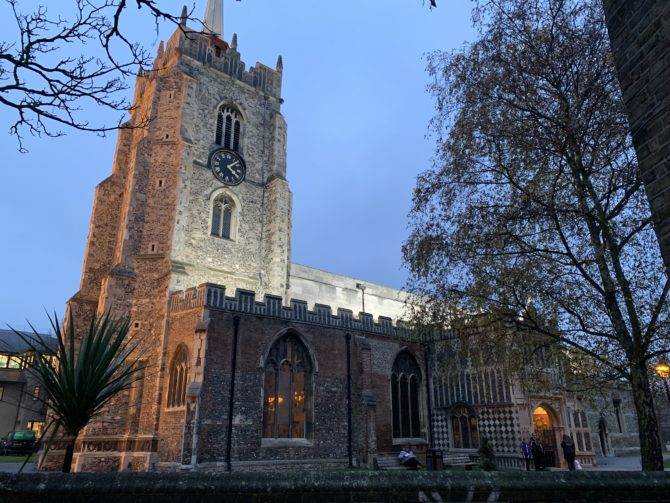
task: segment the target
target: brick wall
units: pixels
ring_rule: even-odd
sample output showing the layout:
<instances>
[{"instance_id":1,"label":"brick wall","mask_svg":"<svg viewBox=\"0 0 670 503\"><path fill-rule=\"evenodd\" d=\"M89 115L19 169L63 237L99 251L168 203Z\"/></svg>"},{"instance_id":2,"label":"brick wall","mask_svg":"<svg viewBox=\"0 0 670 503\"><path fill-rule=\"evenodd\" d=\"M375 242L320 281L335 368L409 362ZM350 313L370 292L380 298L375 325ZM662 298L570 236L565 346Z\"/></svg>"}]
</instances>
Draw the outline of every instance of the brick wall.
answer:
<instances>
[{"instance_id":1,"label":"brick wall","mask_svg":"<svg viewBox=\"0 0 670 503\"><path fill-rule=\"evenodd\" d=\"M252 468L271 461L279 461L285 464L313 462L322 467L331 462L341 466L347 462L347 379L346 334L350 333L352 393L352 442L354 459L368 464L379 448L385 451L393 451L389 389L390 370L402 344L394 338L327 326L327 324L303 323L271 316L209 308L205 314L197 307L188 307L171 313L167 341L167 365L178 344L183 343L193 348L195 326L202 326L201 315L207 318L206 336L200 352L202 383L197 400L198 411L189 416L189 409L177 416L164 409L161 414L159 461L166 468L168 463L191 463L190 455L179 457L181 437L184 430L184 452L197 443L197 465L224 468L226 460L231 381L231 368L234 332L234 318L239 317L238 345L236 362L231 459L234 469ZM263 387L265 358L276 339L287 333L295 334L307 348L313 363L312 383L307 389L312 401L312 431L305 440L263 439ZM163 379L164 387L168 380L167 373ZM416 359L422 364L420 352Z\"/></svg>"},{"instance_id":2,"label":"brick wall","mask_svg":"<svg viewBox=\"0 0 670 503\"><path fill-rule=\"evenodd\" d=\"M615 62L627 112L640 168L651 207L656 231L666 267L670 267L670 47L670 2L663 0L603 0L603 4Z\"/></svg>"}]
</instances>

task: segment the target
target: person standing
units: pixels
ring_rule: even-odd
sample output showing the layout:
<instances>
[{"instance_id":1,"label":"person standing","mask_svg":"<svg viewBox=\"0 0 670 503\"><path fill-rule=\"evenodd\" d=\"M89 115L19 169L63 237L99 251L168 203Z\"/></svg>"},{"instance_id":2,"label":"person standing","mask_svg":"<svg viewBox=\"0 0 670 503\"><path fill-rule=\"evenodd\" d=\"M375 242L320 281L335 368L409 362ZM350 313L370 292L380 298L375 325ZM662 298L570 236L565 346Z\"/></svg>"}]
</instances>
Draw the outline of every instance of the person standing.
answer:
<instances>
[{"instance_id":1,"label":"person standing","mask_svg":"<svg viewBox=\"0 0 670 503\"><path fill-rule=\"evenodd\" d=\"M576 452L574 443L571 437L564 434L562 438L561 446L563 451L564 456L566 460L570 471L575 471L575 462Z\"/></svg>"},{"instance_id":2,"label":"person standing","mask_svg":"<svg viewBox=\"0 0 670 503\"><path fill-rule=\"evenodd\" d=\"M536 471L540 471L544 470L544 451L542 446L533 432L530 439L530 445L533 459Z\"/></svg>"},{"instance_id":3,"label":"person standing","mask_svg":"<svg viewBox=\"0 0 670 503\"><path fill-rule=\"evenodd\" d=\"M527 471L530 471L530 467L531 461L533 458L532 454L532 450L528 442L524 439L523 439L521 444L521 448Z\"/></svg>"}]
</instances>

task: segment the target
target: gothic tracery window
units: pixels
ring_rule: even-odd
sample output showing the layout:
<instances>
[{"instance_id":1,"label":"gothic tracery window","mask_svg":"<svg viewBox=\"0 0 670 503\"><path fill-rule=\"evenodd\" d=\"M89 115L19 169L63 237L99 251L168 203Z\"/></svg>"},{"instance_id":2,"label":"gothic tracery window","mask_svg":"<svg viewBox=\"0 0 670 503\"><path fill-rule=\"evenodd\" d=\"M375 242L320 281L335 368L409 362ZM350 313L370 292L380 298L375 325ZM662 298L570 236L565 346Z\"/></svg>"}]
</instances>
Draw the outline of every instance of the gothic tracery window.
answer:
<instances>
[{"instance_id":1,"label":"gothic tracery window","mask_svg":"<svg viewBox=\"0 0 670 503\"><path fill-rule=\"evenodd\" d=\"M211 235L227 239L235 240L235 228L237 213L237 208L232 198L225 194L217 197L214 201L212 210L211 229Z\"/></svg>"},{"instance_id":2,"label":"gothic tracery window","mask_svg":"<svg viewBox=\"0 0 670 503\"><path fill-rule=\"evenodd\" d=\"M393 365L391 379L391 395L393 419L393 438L402 438L421 437L421 432L419 406L419 400L421 377L421 372L415 358L406 350L398 354Z\"/></svg>"},{"instance_id":3,"label":"gothic tracery window","mask_svg":"<svg viewBox=\"0 0 670 503\"><path fill-rule=\"evenodd\" d=\"M242 132L242 117L239 111L230 105L224 105L219 108L217 116L215 143L225 148L240 152L240 148Z\"/></svg>"},{"instance_id":4,"label":"gothic tracery window","mask_svg":"<svg viewBox=\"0 0 670 503\"><path fill-rule=\"evenodd\" d=\"M186 388L188 383L188 377L189 369L187 352L184 346L180 345L175 352L170 365L169 374L167 406L169 408L180 407L185 405Z\"/></svg>"},{"instance_id":5,"label":"gothic tracery window","mask_svg":"<svg viewBox=\"0 0 670 503\"><path fill-rule=\"evenodd\" d=\"M573 413L574 440L578 451L592 451L592 445L591 436L586 413L583 411L574 410Z\"/></svg>"},{"instance_id":6,"label":"gothic tracery window","mask_svg":"<svg viewBox=\"0 0 670 503\"><path fill-rule=\"evenodd\" d=\"M311 408L311 387L312 365L307 349L297 337L290 334L281 338L274 343L266 360L264 376L263 421L263 438L277 438L294 439L309 438L311 434L310 412Z\"/></svg>"},{"instance_id":7,"label":"gothic tracery window","mask_svg":"<svg viewBox=\"0 0 670 503\"><path fill-rule=\"evenodd\" d=\"M451 422L452 442L452 448L461 448L465 449L472 448L479 448L478 422L475 413L468 407L462 405L456 407L451 413L450 418Z\"/></svg>"}]
</instances>

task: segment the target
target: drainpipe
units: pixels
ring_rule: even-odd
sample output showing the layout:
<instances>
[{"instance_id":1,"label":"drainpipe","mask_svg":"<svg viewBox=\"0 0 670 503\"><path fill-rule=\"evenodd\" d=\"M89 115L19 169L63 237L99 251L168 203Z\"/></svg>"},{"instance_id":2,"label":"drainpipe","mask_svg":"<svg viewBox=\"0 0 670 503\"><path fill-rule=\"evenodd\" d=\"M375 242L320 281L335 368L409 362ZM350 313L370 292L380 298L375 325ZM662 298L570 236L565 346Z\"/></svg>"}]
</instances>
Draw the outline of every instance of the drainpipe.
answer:
<instances>
[{"instance_id":1,"label":"drainpipe","mask_svg":"<svg viewBox=\"0 0 670 503\"><path fill-rule=\"evenodd\" d=\"M233 318L234 325L233 344L231 363L230 393L229 402L229 407L228 426L226 452L226 469L229 473L231 470L231 460L232 438L233 423L234 403L235 382L236 366L236 359L238 336L240 317L235 315Z\"/></svg>"},{"instance_id":2,"label":"drainpipe","mask_svg":"<svg viewBox=\"0 0 670 503\"><path fill-rule=\"evenodd\" d=\"M22 429L19 419L20 412L22 408L23 395L26 393L27 380L20 385L19 398L14 423L12 427L13 430ZM25 371L20 370L18 375L20 375Z\"/></svg>"},{"instance_id":3,"label":"drainpipe","mask_svg":"<svg viewBox=\"0 0 670 503\"><path fill-rule=\"evenodd\" d=\"M351 355L350 351L351 337L351 333L346 333L345 339L346 341L347 363L347 423L348 445L348 458L349 468L353 467L352 435L352 396L351 389L352 385L351 374Z\"/></svg>"}]
</instances>

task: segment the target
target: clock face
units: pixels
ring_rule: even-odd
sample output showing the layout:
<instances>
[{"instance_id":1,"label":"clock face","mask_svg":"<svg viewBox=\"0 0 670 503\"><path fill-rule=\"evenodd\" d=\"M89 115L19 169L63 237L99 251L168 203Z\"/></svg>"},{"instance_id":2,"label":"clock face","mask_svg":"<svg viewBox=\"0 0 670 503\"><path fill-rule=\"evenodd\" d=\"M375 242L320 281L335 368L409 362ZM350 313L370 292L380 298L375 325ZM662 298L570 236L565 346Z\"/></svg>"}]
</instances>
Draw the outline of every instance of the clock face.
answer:
<instances>
[{"instance_id":1,"label":"clock face","mask_svg":"<svg viewBox=\"0 0 670 503\"><path fill-rule=\"evenodd\" d=\"M238 185L245 179L246 167L243 158L236 152L225 149L218 149L211 153L209 159L209 166L216 177L225 184L230 185Z\"/></svg>"}]
</instances>

